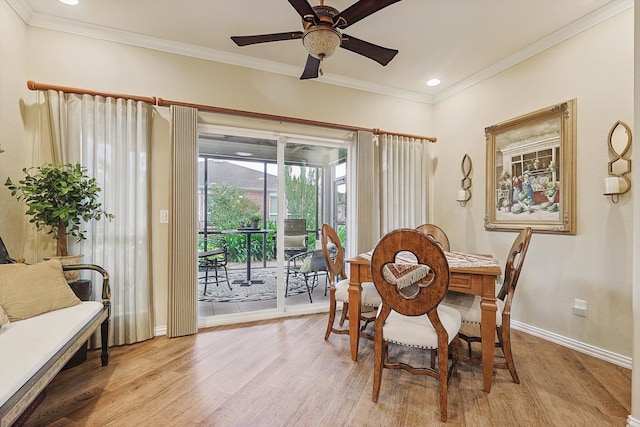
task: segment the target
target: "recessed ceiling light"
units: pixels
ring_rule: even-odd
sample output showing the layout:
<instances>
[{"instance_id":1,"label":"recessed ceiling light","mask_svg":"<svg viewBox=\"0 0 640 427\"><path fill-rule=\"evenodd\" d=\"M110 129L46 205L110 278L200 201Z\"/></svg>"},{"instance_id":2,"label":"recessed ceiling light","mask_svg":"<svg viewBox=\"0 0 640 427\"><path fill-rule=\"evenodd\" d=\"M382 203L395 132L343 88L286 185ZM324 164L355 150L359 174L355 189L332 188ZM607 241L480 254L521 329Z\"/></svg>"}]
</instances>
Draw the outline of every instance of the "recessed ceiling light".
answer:
<instances>
[{"instance_id":1,"label":"recessed ceiling light","mask_svg":"<svg viewBox=\"0 0 640 427\"><path fill-rule=\"evenodd\" d=\"M242 157L249 157L253 155L252 153L244 152L238 151L240 152L236 152L235 154Z\"/></svg>"},{"instance_id":2,"label":"recessed ceiling light","mask_svg":"<svg viewBox=\"0 0 640 427\"><path fill-rule=\"evenodd\" d=\"M440 84L442 82L439 79L435 78L428 80L426 84L429 86L436 86Z\"/></svg>"},{"instance_id":3,"label":"recessed ceiling light","mask_svg":"<svg viewBox=\"0 0 640 427\"><path fill-rule=\"evenodd\" d=\"M79 2L79 0L58 0L62 3L69 5L77 5Z\"/></svg>"}]
</instances>

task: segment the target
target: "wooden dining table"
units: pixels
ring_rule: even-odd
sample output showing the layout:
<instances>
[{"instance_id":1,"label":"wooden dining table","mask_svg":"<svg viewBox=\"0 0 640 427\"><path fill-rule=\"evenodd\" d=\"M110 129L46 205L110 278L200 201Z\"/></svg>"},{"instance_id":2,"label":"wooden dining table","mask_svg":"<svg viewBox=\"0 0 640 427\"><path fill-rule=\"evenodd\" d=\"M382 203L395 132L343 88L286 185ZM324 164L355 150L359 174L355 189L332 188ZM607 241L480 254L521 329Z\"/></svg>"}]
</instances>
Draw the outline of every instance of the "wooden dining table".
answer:
<instances>
[{"instance_id":1,"label":"wooden dining table","mask_svg":"<svg viewBox=\"0 0 640 427\"><path fill-rule=\"evenodd\" d=\"M496 259L492 256L482 255L465 254L458 252L444 252L449 262L450 276L449 290L482 296L481 306L482 314L481 323L482 363L484 386L485 392L490 392L492 383L495 348L496 314L497 309L495 291L496 278L501 275L501 269ZM347 260L350 267L349 290L349 319L360 319L361 313L360 295L362 282L372 282L370 263L370 258L366 253ZM349 330L351 354L353 360L357 361L360 332L358 321L349 321ZM465 258L474 262L464 262Z\"/></svg>"}]
</instances>

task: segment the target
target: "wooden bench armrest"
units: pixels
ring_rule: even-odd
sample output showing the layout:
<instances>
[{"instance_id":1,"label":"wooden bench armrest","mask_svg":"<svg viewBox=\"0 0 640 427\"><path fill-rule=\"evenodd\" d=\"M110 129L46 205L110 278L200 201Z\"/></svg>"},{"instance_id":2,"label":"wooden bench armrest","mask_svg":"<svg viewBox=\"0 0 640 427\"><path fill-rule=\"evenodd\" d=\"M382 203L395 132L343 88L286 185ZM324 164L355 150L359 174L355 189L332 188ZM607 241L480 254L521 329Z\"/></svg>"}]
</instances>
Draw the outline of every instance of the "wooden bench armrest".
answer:
<instances>
[{"instance_id":1,"label":"wooden bench armrest","mask_svg":"<svg viewBox=\"0 0 640 427\"><path fill-rule=\"evenodd\" d=\"M111 297L111 291L109 281L109 275L107 271L103 268L97 265L93 264L76 264L72 265L63 265L63 271L82 270L93 270L99 272L102 276L103 281L102 286L102 297L103 301L109 301Z\"/></svg>"}]
</instances>

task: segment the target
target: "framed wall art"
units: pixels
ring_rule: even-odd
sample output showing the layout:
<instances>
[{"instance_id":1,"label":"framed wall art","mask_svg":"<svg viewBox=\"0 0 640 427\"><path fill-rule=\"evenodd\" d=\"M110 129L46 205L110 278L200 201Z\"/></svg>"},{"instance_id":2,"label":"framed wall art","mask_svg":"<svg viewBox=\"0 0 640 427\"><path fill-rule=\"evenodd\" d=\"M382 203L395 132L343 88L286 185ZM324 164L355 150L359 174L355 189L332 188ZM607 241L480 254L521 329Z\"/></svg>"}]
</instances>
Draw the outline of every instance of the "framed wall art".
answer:
<instances>
[{"instance_id":1,"label":"framed wall art","mask_svg":"<svg viewBox=\"0 0 640 427\"><path fill-rule=\"evenodd\" d=\"M485 128L485 134L487 146L486 206L485 229L495 231L521 229L530 225L535 232L567 234L575 234L576 128L576 100L573 99Z\"/></svg>"}]
</instances>

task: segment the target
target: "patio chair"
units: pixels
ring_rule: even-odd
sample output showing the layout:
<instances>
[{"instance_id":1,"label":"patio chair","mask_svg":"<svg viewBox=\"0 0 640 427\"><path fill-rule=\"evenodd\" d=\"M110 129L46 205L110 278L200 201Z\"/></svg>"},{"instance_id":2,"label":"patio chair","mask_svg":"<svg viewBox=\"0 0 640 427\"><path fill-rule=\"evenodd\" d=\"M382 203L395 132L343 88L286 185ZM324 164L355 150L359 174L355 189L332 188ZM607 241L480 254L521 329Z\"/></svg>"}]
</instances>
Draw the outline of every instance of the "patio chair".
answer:
<instances>
[{"instance_id":1,"label":"patio chair","mask_svg":"<svg viewBox=\"0 0 640 427\"><path fill-rule=\"evenodd\" d=\"M204 277L200 277L200 279L204 285L203 295L206 296L208 284L214 282L217 286L221 283L226 283L231 291L233 289L229 280L227 269L228 255L228 250L225 238L221 236L212 238L213 249L199 253L199 271L205 273ZM210 272L213 271L214 276L210 279ZM224 272L224 276L220 275Z\"/></svg>"},{"instance_id":2,"label":"patio chair","mask_svg":"<svg viewBox=\"0 0 640 427\"><path fill-rule=\"evenodd\" d=\"M306 219L284 219L284 248L285 258L288 259L297 255L308 252L308 235L306 227Z\"/></svg>"},{"instance_id":3,"label":"patio chair","mask_svg":"<svg viewBox=\"0 0 640 427\"><path fill-rule=\"evenodd\" d=\"M312 292L319 282L318 275L323 272L325 273L325 296L328 283L327 267L322 249L317 249L310 251L295 255L287 260L286 284L285 293L285 297L288 295L290 276L301 276L303 277L310 301L312 304ZM300 262L300 266L298 268L298 262ZM308 283L311 278L311 284Z\"/></svg>"}]
</instances>

